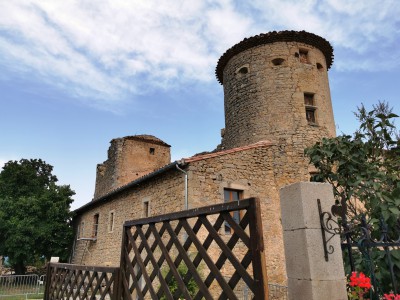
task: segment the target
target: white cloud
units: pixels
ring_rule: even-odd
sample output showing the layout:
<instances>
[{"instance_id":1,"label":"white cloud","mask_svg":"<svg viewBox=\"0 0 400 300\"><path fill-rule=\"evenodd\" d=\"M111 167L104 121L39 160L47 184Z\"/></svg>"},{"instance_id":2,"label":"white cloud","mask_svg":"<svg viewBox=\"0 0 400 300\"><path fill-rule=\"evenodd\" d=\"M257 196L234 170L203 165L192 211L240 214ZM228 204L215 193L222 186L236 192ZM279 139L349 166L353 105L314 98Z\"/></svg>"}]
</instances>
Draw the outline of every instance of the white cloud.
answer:
<instances>
[{"instance_id":1,"label":"white cloud","mask_svg":"<svg viewBox=\"0 0 400 300\"><path fill-rule=\"evenodd\" d=\"M362 1L350 0L333 0L319 1L315 0L299 1L277 0L256 0L251 2L254 8L262 11L260 15L269 29L286 29L305 30L318 34L331 42L335 49L349 52L345 56L341 56L339 61L335 61L334 66L340 70L363 70L372 71L400 67L400 61L396 57L393 50L399 47L400 28L398 18L400 11L400 2L393 0L382 1L378 0Z\"/></svg>"},{"instance_id":2,"label":"white cloud","mask_svg":"<svg viewBox=\"0 0 400 300\"><path fill-rule=\"evenodd\" d=\"M214 70L218 57L227 49L245 37L267 31L285 29L306 30L321 35L333 43L334 47L349 51L351 60L343 57L337 67L341 69L373 69L377 57L370 54L371 49L379 53L381 67L399 67L399 60L389 61L393 56L393 51L399 42L399 26L397 20L400 10L400 1L366 1L330 0L323 1L255 0L247 3L231 0L162 1L158 0L114 0L88 1L18 0L4 1L0 13L0 66L23 76L34 76L41 80L66 90L78 98L89 98L95 102L90 104L109 108L120 101L155 88L169 88L179 86L188 81L208 82L214 79Z\"/></svg>"}]
</instances>

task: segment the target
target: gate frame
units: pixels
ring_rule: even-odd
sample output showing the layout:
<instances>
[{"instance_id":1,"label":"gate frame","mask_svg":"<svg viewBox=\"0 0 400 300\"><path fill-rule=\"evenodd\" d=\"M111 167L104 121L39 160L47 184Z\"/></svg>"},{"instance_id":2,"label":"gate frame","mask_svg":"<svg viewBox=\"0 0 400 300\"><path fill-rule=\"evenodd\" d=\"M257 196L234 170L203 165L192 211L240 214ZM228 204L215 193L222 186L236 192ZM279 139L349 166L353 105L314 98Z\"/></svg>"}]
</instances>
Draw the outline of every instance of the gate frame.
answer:
<instances>
[{"instance_id":1,"label":"gate frame","mask_svg":"<svg viewBox=\"0 0 400 300\"><path fill-rule=\"evenodd\" d=\"M125 253L129 238L127 233L134 226L140 227L144 225L171 221L182 220L210 215L214 215L226 212L230 220L224 219L235 227L232 236L238 234L243 234L244 230L234 222L230 216L230 212L242 210L247 210L249 215L248 217L249 237L249 249L252 258L251 262L253 267L253 277L255 289L254 292L254 299L268 299L268 280L265 260L263 236L260 201L258 198L249 198L234 202L224 203L196 208L185 211L177 212L135 220L125 222L123 226L123 232L121 252L120 271L121 287L120 286L121 296L124 296L128 288L128 284L126 278L125 266L127 266L125 259ZM178 249L179 255L186 255L186 253ZM210 274L213 272L210 269Z\"/></svg>"},{"instance_id":2,"label":"gate frame","mask_svg":"<svg viewBox=\"0 0 400 300\"><path fill-rule=\"evenodd\" d=\"M329 262L329 255L334 253L335 249L329 242L335 235L340 235L341 242L340 246L343 253L346 253L350 264L351 272L356 272L355 264L354 260L353 249L358 249L362 256L363 260L368 260L362 250L366 248L366 255L369 256L372 249L382 248L387 256L387 263L394 294L398 293L400 286L396 281L392 260L390 251L396 247L400 247L400 215L397 220L397 230L394 228L394 233L399 235L396 240L390 239L388 235L389 229L382 216L380 219L378 228L375 228L375 232L379 234L379 239L374 239L371 234L372 231L365 214L361 214L360 223L355 226L348 221L347 214L347 201L344 197L339 204L332 205L330 212L322 210L318 199L318 204L323 242L325 260ZM379 293L377 282L371 262L370 271L371 282L375 289L375 296ZM334 219L333 216L340 217L340 221ZM343 258L343 263L345 263L345 254ZM355 238L358 232L359 236ZM330 235L327 238L326 234Z\"/></svg>"}]
</instances>

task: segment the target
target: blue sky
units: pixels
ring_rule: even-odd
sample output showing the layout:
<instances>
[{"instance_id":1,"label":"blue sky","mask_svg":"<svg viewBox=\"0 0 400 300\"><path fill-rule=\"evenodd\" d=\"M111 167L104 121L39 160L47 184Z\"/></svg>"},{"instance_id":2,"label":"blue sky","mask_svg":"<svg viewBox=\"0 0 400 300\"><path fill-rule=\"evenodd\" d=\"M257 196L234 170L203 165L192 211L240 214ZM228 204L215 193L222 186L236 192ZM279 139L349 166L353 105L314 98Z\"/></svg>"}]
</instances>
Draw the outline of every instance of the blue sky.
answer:
<instances>
[{"instance_id":1,"label":"blue sky","mask_svg":"<svg viewBox=\"0 0 400 300\"><path fill-rule=\"evenodd\" d=\"M96 164L103 162L106 158L109 141L113 138L137 134L152 134L172 145L172 159L179 159L199 152L213 150L220 141L220 129L224 127L222 87L215 78L214 72L218 58L229 48L246 37L274 30L306 30L326 38L334 47L335 59L329 75L337 132L353 133L357 125L352 113L362 103L369 107L379 100L388 100L396 113L400 112L398 90L400 83L400 0L331 0L323 1L261 0L245 1L223 0L162 1L150 0L12 0L0 0L0 124L1 128L0 167L5 161L26 158L41 158L53 166L61 184L69 184L76 191L74 209L91 200L94 190Z\"/></svg>"}]
</instances>

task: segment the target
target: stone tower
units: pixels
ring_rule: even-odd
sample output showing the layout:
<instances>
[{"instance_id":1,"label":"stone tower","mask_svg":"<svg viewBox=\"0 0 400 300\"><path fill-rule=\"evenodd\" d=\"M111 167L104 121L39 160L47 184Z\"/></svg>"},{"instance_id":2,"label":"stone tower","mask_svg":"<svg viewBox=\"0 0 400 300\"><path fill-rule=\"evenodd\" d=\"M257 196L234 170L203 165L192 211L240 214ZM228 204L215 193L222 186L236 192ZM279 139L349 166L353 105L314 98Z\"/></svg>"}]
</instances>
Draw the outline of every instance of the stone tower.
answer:
<instances>
[{"instance_id":1,"label":"stone tower","mask_svg":"<svg viewBox=\"0 0 400 300\"><path fill-rule=\"evenodd\" d=\"M95 192L94 197L95 200L109 192L126 184L136 179L156 170L169 163L171 159L170 150L170 145L155 137L150 135L136 135L134 136L128 136L111 140L111 144L108 150L108 159L101 164L97 164Z\"/></svg>"},{"instance_id":2,"label":"stone tower","mask_svg":"<svg viewBox=\"0 0 400 300\"><path fill-rule=\"evenodd\" d=\"M335 127L327 72L333 62L333 49L329 42L314 34L306 32L287 31L273 32L262 34L245 39L226 51L219 59L216 70L217 78L224 88L225 119L225 128L222 132L222 148L227 149L243 146L263 140L268 140L287 145L291 145L291 150L300 155L306 146L310 146L323 137L330 137L335 136Z\"/></svg>"}]
</instances>

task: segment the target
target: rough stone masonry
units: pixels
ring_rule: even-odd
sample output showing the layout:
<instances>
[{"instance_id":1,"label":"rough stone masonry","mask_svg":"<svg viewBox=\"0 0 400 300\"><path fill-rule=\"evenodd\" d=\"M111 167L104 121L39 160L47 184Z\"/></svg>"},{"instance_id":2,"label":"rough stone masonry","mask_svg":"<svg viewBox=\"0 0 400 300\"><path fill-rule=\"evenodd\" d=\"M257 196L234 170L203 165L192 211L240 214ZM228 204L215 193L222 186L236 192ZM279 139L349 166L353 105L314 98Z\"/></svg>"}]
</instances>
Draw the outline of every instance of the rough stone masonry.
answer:
<instances>
[{"instance_id":1,"label":"rough stone masonry","mask_svg":"<svg viewBox=\"0 0 400 300\"><path fill-rule=\"evenodd\" d=\"M188 208L192 208L231 201L225 195L233 195L240 198L257 197L261 200L267 270L270 282L287 283L280 210L279 190L282 186L301 181L309 181L311 171L303 149L326 137L336 136L328 79L328 71L333 61L333 50L328 41L312 33L291 31L282 31L262 34L245 39L226 51L217 62L216 75L224 90L225 118L225 128L221 131L222 141L214 151L170 163L170 146L157 138L149 135L144 135L115 139L111 142L108 159L97 167L96 193L93 200L75 211L74 223L76 234L72 262L82 264L119 265L122 225L126 221L185 209L185 175L182 170L187 173L187 190ZM225 269L227 275L233 270Z\"/></svg>"}]
</instances>

